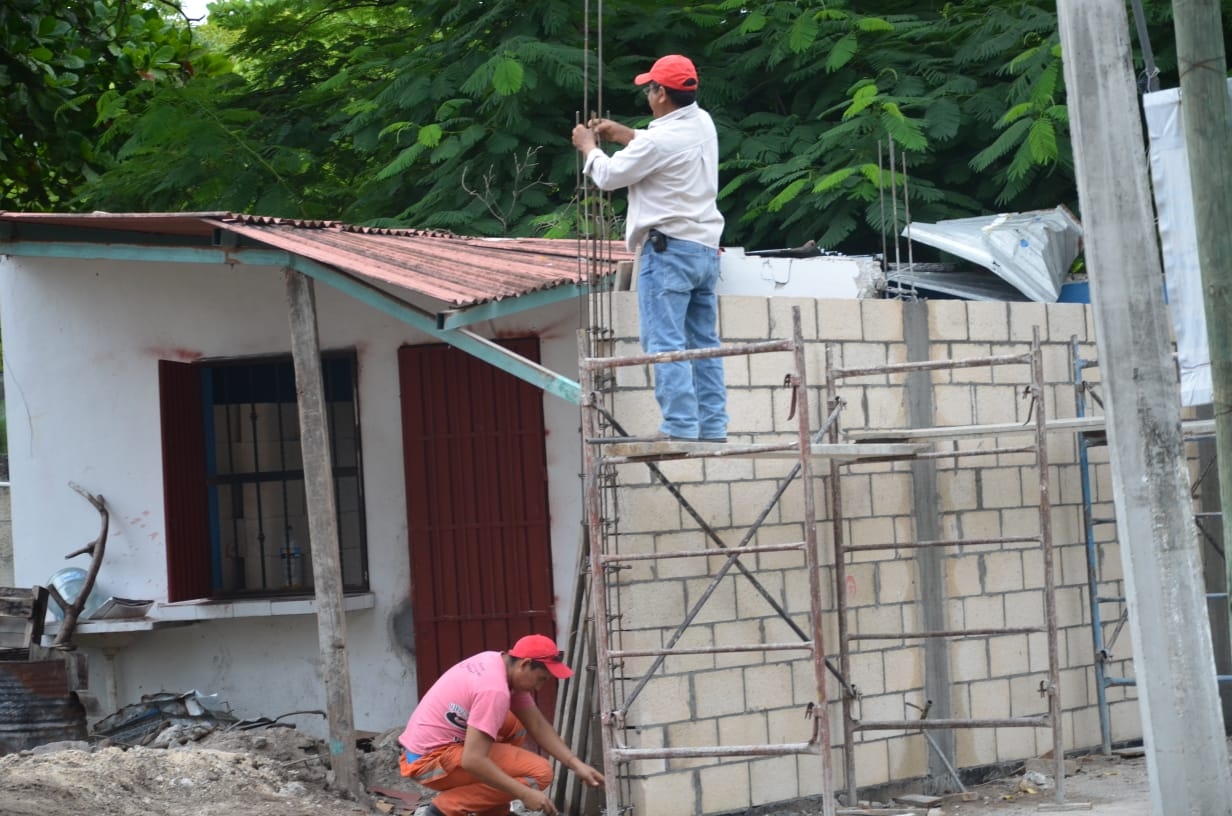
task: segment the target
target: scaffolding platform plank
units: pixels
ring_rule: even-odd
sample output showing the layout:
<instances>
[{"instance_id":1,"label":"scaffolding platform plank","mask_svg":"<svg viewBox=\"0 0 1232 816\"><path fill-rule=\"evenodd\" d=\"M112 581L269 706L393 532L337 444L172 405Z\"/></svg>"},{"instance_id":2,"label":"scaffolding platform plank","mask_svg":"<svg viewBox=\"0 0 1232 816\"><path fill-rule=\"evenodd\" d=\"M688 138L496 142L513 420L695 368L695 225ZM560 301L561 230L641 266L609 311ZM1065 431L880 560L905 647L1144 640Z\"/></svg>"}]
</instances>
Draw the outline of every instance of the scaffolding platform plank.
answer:
<instances>
[{"instance_id":1,"label":"scaffolding platform plank","mask_svg":"<svg viewBox=\"0 0 1232 816\"><path fill-rule=\"evenodd\" d=\"M844 430L844 436L852 441L864 444L868 442L891 442L909 440L931 440L1036 433L1034 422L1025 424L1013 423L932 427L928 428ZM1050 432L1076 431L1081 432L1102 432L1105 428L1105 418L1101 416L1050 419L1045 420L1045 431ZM1182 421L1182 430L1187 437L1214 433L1214 419Z\"/></svg>"},{"instance_id":2,"label":"scaffolding platform plank","mask_svg":"<svg viewBox=\"0 0 1232 816\"><path fill-rule=\"evenodd\" d=\"M798 459L798 446L794 443L755 444L706 442L685 440L637 440L624 439L604 444L602 453L606 461L621 459L633 461L646 459L679 458L690 456L736 456L744 458L773 458ZM931 450L931 445L924 443L892 443L853 442L849 443L818 443L810 445L811 458L847 462L868 459L909 458Z\"/></svg>"}]
</instances>

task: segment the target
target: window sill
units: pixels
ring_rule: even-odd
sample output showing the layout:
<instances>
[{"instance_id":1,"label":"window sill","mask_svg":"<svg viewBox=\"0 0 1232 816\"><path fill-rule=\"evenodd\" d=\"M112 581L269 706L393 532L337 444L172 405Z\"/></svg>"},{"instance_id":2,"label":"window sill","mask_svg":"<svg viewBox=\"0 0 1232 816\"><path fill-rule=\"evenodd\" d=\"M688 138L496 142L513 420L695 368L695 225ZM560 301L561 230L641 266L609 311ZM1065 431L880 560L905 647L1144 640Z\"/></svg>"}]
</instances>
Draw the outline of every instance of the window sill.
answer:
<instances>
[{"instance_id":1,"label":"window sill","mask_svg":"<svg viewBox=\"0 0 1232 816\"><path fill-rule=\"evenodd\" d=\"M317 610L316 598L309 596L292 598L271 598L244 600L218 601L205 600L158 604L154 613L156 619L162 621L192 621L291 615L315 615ZM375 607L375 598L372 592L345 595L343 607L345 611L368 609Z\"/></svg>"},{"instance_id":2,"label":"window sill","mask_svg":"<svg viewBox=\"0 0 1232 816\"><path fill-rule=\"evenodd\" d=\"M74 632L74 639L138 633L189 625L194 623L211 620L316 614L316 600L312 596L286 599L259 599L235 601L189 601L174 603L158 603L146 617L134 619L100 620L80 620ZM344 596L344 608L347 612L375 607L374 594L370 592ZM58 623L48 625L45 635L54 639L58 627Z\"/></svg>"}]
</instances>

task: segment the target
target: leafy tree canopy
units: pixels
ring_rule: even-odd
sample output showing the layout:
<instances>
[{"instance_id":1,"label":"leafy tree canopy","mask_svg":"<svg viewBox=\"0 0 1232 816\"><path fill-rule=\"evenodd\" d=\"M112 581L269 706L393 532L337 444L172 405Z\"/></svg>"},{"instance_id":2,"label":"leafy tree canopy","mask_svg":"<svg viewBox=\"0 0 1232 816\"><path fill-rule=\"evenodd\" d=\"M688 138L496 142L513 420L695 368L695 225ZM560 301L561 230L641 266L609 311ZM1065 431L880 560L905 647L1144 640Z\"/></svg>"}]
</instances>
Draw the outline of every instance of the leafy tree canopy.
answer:
<instances>
[{"instance_id":1,"label":"leafy tree canopy","mask_svg":"<svg viewBox=\"0 0 1232 816\"><path fill-rule=\"evenodd\" d=\"M26 10L21 37L46 29L48 66L78 51L156 53L163 74L147 81L114 56L94 61L111 71L60 94L42 92L40 127L20 125L18 142L44 151L41 173L12 176L11 160L0 159L6 185L25 178L24 206L71 207L114 210L230 210L375 224L443 228L472 235L573 234L578 162L567 136L575 121L596 110L640 126L650 115L631 78L662 53L688 53L700 67L702 105L712 112L720 129L725 243L755 247L795 245L811 238L828 247L865 252L878 245L890 191L908 189L912 219L927 220L1076 203L1055 6L1043 0L971 0L961 3L885 1L873 13L851 0L724 0L676 4L620 0L586 3L570 0L223 0L213 3L206 29L192 29L155 9L94 0L113 20L144 20L137 34L123 26L80 46L64 30L41 22L50 7L80 8L69 0L14 0ZM1166 86L1176 84L1169 3L1146 0L1150 37ZM14 15L0 10L0 33L14 52ZM66 129L65 98L83 113ZM49 133L79 136L46 140Z\"/></svg>"}]
</instances>

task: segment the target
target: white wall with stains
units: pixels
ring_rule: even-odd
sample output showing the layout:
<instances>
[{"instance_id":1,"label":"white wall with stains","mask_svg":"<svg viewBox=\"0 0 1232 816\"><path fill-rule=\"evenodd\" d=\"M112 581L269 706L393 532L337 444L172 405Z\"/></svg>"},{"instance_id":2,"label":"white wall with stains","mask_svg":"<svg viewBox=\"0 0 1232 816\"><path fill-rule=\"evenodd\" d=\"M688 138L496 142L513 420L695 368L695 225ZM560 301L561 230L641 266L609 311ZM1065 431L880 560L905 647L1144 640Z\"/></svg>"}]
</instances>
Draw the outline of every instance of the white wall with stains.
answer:
<instances>
[{"instance_id":1,"label":"white wall with stains","mask_svg":"<svg viewBox=\"0 0 1232 816\"><path fill-rule=\"evenodd\" d=\"M8 257L0 259L0 323L3 327L13 508L14 584L44 584L65 565L87 566L85 555L66 563L65 555L96 538L99 514L68 485L70 481L104 497L112 515L97 591L120 597L166 601L167 590L157 361L289 353L289 329L282 272L277 268L62 260ZM371 596L346 615L355 728L376 731L402 725L415 700L415 662L407 624L409 576L396 351L401 344L433 341L409 326L319 283L316 289L321 346L357 350ZM99 634L86 625L76 640L91 659L91 686L104 715L149 693L197 690L227 700L239 717L274 717L299 709L324 709L325 697L319 670L316 620L306 602L212 604L207 614L231 616L151 631ZM553 396L544 396L559 630L567 632L581 526L577 408ZM575 373L577 305L568 302L472 329L481 334L538 334L544 365L553 370ZM307 714L287 719L309 733L325 734L324 717ZM153 617L195 614L154 605ZM270 614L275 607L298 614Z\"/></svg>"}]
</instances>

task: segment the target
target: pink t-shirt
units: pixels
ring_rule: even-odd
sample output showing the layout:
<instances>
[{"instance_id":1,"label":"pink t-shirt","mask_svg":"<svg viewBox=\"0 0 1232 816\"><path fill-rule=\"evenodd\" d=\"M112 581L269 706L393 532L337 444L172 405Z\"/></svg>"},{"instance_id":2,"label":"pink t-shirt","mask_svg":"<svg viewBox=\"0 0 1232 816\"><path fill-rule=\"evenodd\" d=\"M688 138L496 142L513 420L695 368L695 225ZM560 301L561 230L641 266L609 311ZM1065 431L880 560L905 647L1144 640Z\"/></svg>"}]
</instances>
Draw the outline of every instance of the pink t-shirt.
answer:
<instances>
[{"instance_id":1,"label":"pink t-shirt","mask_svg":"<svg viewBox=\"0 0 1232 816\"><path fill-rule=\"evenodd\" d=\"M500 651L488 651L469 657L451 667L434 683L415 708L398 742L411 753L423 755L446 744L464 742L467 727L475 727L495 740L510 708L519 709L534 705L533 696L524 692L513 693L509 687L506 667Z\"/></svg>"}]
</instances>

